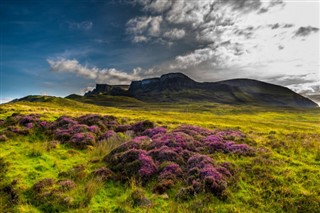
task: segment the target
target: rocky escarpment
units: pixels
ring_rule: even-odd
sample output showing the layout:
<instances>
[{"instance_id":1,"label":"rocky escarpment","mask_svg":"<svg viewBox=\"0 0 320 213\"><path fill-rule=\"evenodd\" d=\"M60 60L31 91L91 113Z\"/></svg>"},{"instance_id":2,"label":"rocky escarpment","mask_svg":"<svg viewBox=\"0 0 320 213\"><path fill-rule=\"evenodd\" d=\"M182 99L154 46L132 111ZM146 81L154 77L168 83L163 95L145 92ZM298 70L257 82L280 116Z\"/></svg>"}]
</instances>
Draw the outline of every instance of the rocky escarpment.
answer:
<instances>
[{"instance_id":1,"label":"rocky escarpment","mask_svg":"<svg viewBox=\"0 0 320 213\"><path fill-rule=\"evenodd\" d=\"M129 86L127 85L116 85L100 84L96 84L96 88L91 91L87 91L89 92L85 93L85 96L95 95L102 94L116 95L129 96L128 92L127 91Z\"/></svg>"},{"instance_id":2,"label":"rocky escarpment","mask_svg":"<svg viewBox=\"0 0 320 213\"><path fill-rule=\"evenodd\" d=\"M217 82L205 82L201 83L193 80L187 76L181 73L169 73L157 78L150 78L132 82L129 88L122 86L113 86L105 84L98 84L94 90L85 94L87 96L101 94L107 94L117 96L130 96L142 101L151 102L162 102L187 101L206 101L230 104L250 104L268 106L280 106L304 108L315 108L319 106L309 99L292 91L285 87L251 79L235 79Z\"/></svg>"}]
</instances>

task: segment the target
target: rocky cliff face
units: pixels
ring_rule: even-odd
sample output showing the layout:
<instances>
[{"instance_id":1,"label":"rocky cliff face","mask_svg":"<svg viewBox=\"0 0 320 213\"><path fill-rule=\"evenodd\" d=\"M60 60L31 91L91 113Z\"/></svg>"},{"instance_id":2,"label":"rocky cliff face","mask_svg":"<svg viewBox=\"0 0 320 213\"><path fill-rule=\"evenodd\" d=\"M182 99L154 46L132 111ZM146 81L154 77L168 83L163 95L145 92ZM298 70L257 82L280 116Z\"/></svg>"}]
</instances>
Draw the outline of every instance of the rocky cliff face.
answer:
<instances>
[{"instance_id":1,"label":"rocky cliff face","mask_svg":"<svg viewBox=\"0 0 320 213\"><path fill-rule=\"evenodd\" d=\"M95 95L102 94L117 95L121 95L121 96L125 95L129 95L127 89L128 89L128 85L116 85L100 84L96 84L96 88L89 92L85 93L85 96Z\"/></svg>"},{"instance_id":2,"label":"rocky cliff face","mask_svg":"<svg viewBox=\"0 0 320 213\"><path fill-rule=\"evenodd\" d=\"M314 108L319 106L309 99L298 94L285 87L250 79L235 79L217 82L206 82L202 83L194 81L187 76L181 73L169 73L157 78L146 79L132 82L128 90L126 90L118 86L113 86L105 84L98 84L94 90L84 95L106 94L113 95L131 96L143 101L161 102L184 101L208 101L231 104L251 104L269 106L282 106L306 108Z\"/></svg>"},{"instance_id":3,"label":"rocky cliff face","mask_svg":"<svg viewBox=\"0 0 320 213\"><path fill-rule=\"evenodd\" d=\"M181 73L170 73L168 74L163 75L159 78L154 78L146 79L139 81L133 81L130 86L129 91L132 95L145 92L156 92L154 91L160 92L165 90L174 91L178 91L183 89L199 87L197 86L200 84L191 79L187 76Z\"/></svg>"}]
</instances>

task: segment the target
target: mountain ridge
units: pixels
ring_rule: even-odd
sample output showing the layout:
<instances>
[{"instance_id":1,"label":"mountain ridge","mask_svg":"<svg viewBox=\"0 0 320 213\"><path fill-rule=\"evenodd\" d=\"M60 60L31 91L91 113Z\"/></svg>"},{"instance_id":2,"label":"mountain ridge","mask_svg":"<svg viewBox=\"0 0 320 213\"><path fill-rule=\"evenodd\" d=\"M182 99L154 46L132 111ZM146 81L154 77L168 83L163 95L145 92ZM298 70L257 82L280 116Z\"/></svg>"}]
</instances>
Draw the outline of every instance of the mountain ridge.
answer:
<instances>
[{"instance_id":1,"label":"mountain ridge","mask_svg":"<svg viewBox=\"0 0 320 213\"><path fill-rule=\"evenodd\" d=\"M176 103L181 102L194 102L203 101L226 104L243 104L263 106L272 106L302 108L317 108L320 106L311 100L285 87L253 79L243 78L233 79L214 82L199 82L195 81L183 73L170 73L154 78L149 78L136 81L132 81L130 85L119 85L97 84L93 90L88 92L83 96L72 94L66 97L68 99L89 103L101 105L107 105L111 101L114 106L123 102L129 105L136 105L136 103L149 103L172 102ZM20 101L29 101L33 102L42 101L50 101L49 97L28 96L23 98L14 100L13 102Z\"/></svg>"},{"instance_id":2,"label":"mountain ridge","mask_svg":"<svg viewBox=\"0 0 320 213\"><path fill-rule=\"evenodd\" d=\"M169 73L163 75L158 78L150 78L132 82L128 90L128 94L140 100L147 101L175 101L183 99L212 101L214 102L232 104L254 104L270 106L284 106L304 108L315 108L319 106L309 99L300 95L289 89L289 88L252 79L243 78L226 80L215 82L197 82L182 73Z\"/></svg>"}]
</instances>

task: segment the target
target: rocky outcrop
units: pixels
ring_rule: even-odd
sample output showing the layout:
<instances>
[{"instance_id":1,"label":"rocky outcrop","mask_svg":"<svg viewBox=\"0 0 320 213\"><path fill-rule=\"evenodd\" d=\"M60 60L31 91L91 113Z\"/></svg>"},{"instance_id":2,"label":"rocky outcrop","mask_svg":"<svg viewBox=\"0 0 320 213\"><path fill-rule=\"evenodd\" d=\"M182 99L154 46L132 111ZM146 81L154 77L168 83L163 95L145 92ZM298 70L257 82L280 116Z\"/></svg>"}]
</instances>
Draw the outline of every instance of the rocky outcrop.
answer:
<instances>
[{"instance_id":1,"label":"rocky outcrop","mask_svg":"<svg viewBox=\"0 0 320 213\"><path fill-rule=\"evenodd\" d=\"M129 96L128 92L127 91L128 86L126 85L116 85L100 84L96 84L96 88L91 91L87 91L89 92L85 93L85 96L95 95L102 94L107 94L117 96Z\"/></svg>"},{"instance_id":2,"label":"rocky outcrop","mask_svg":"<svg viewBox=\"0 0 320 213\"><path fill-rule=\"evenodd\" d=\"M206 101L230 104L250 104L268 106L280 106L306 108L315 108L319 106L309 99L292 91L288 88L251 79L235 79L217 82L207 82L201 83L193 80L187 76L181 73L169 73L157 78L150 78L132 82L129 88L122 86L113 86L105 84L98 84L94 90L84 94L87 96L101 94L105 94L117 96L130 96L143 101L152 102L194 101Z\"/></svg>"},{"instance_id":3,"label":"rocky outcrop","mask_svg":"<svg viewBox=\"0 0 320 213\"><path fill-rule=\"evenodd\" d=\"M146 79L138 81L133 81L130 86L129 90L130 94L134 95L139 93L156 91L160 92L166 90L173 91L177 91L189 88L195 88L199 86L199 83L191 79L187 76L181 73L171 73L163 75L159 78L154 78Z\"/></svg>"}]
</instances>

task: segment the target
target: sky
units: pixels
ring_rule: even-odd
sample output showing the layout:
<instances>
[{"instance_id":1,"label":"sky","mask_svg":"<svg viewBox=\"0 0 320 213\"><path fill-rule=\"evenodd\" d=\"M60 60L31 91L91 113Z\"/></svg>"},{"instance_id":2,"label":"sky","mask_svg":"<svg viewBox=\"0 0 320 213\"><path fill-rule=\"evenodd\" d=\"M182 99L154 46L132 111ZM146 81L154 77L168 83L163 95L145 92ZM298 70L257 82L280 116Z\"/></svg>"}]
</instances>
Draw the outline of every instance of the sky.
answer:
<instances>
[{"instance_id":1,"label":"sky","mask_svg":"<svg viewBox=\"0 0 320 213\"><path fill-rule=\"evenodd\" d=\"M93 88L96 83L119 84L128 84L132 81L161 75L172 72L181 72L200 82L216 81L237 78L251 78L288 87L301 94L309 96L320 95L320 87L319 0L171 0L121 0L117 1L87 0L51 0L44 1L1 0L0 5L0 98L2 103L31 94L66 96L73 93L81 94Z\"/></svg>"}]
</instances>

